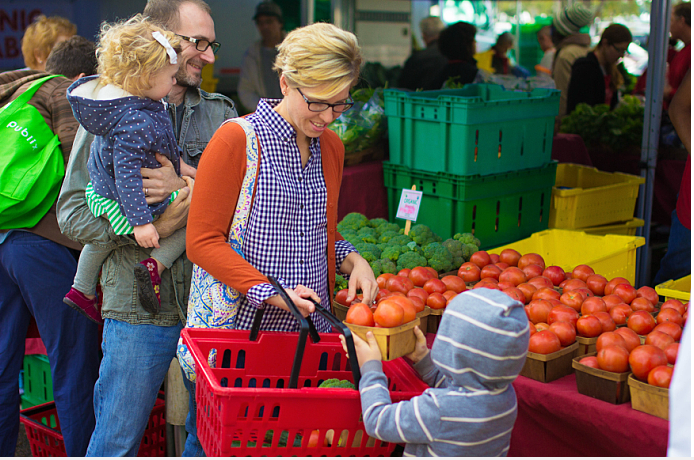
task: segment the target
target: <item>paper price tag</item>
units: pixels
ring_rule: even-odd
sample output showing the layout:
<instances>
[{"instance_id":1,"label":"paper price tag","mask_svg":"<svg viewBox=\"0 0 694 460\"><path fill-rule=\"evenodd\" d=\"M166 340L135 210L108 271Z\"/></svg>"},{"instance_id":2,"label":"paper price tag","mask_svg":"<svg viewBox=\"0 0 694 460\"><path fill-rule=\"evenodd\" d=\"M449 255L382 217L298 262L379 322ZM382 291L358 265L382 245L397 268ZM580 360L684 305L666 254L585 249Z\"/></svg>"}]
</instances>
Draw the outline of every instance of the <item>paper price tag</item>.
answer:
<instances>
[{"instance_id":1,"label":"paper price tag","mask_svg":"<svg viewBox=\"0 0 694 460\"><path fill-rule=\"evenodd\" d=\"M421 203L422 197L422 191L403 189L396 217L407 220L416 221Z\"/></svg>"}]
</instances>

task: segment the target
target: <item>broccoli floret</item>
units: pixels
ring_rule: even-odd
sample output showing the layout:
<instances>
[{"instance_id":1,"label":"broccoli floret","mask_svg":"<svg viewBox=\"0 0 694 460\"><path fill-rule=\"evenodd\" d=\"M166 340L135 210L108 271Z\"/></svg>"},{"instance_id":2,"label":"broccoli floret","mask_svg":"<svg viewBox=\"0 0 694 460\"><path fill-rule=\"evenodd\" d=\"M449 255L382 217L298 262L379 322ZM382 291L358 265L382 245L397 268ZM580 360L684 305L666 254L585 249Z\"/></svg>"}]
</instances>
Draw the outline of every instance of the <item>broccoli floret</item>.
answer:
<instances>
[{"instance_id":1,"label":"broccoli floret","mask_svg":"<svg viewBox=\"0 0 694 460\"><path fill-rule=\"evenodd\" d=\"M332 378L324 381L317 387L320 388L336 388L351 389L355 390L356 389L354 384L348 380L345 379L341 380L336 378Z\"/></svg>"},{"instance_id":2,"label":"broccoli floret","mask_svg":"<svg viewBox=\"0 0 694 460\"><path fill-rule=\"evenodd\" d=\"M392 245L388 245L381 254L381 257L387 259L391 260L394 262L396 262L400 256L402 251L401 252L400 246Z\"/></svg>"},{"instance_id":3,"label":"broccoli floret","mask_svg":"<svg viewBox=\"0 0 694 460\"><path fill-rule=\"evenodd\" d=\"M420 255L424 256L424 251L423 251L421 246L417 245L417 243L413 241L401 247L401 253L412 252L414 252Z\"/></svg>"},{"instance_id":4,"label":"broccoli floret","mask_svg":"<svg viewBox=\"0 0 694 460\"><path fill-rule=\"evenodd\" d=\"M453 239L447 239L442 243L445 248L449 250L453 258L452 264L454 269L458 268L464 263L463 252L463 244L459 240Z\"/></svg>"},{"instance_id":5,"label":"broccoli floret","mask_svg":"<svg viewBox=\"0 0 694 460\"><path fill-rule=\"evenodd\" d=\"M354 232L353 234L348 237L344 236L345 240L352 244L354 247L355 245L363 243L363 240Z\"/></svg>"},{"instance_id":6,"label":"broccoli floret","mask_svg":"<svg viewBox=\"0 0 694 460\"><path fill-rule=\"evenodd\" d=\"M369 264L374 274L375 279L376 278L382 274L382 260L384 259L378 259L373 261L369 262Z\"/></svg>"},{"instance_id":7,"label":"broccoli floret","mask_svg":"<svg viewBox=\"0 0 694 460\"><path fill-rule=\"evenodd\" d=\"M441 238L432 231L427 225L421 224L415 224L411 229L409 235L412 239L414 241L421 246L424 246L429 243L434 242L440 242Z\"/></svg>"},{"instance_id":8,"label":"broccoli floret","mask_svg":"<svg viewBox=\"0 0 694 460\"><path fill-rule=\"evenodd\" d=\"M410 269L414 268L418 266L426 266L428 260L423 256L414 252L407 252L403 254L398 258L396 269L399 271L406 268Z\"/></svg>"},{"instance_id":9,"label":"broccoli floret","mask_svg":"<svg viewBox=\"0 0 694 460\"><path fill-rule=\"evenodd\" d=\"M376 228L378 232L382 235L386 232L390 232L390 231L398 233L400 232L400 228L398 224L394 223L385 222Z\"/></svg>"},{"instance_id":10,"label":"broccoli floret","mask_svg":"<svg viewBox=\"0 0 694 460\"><path fill-rule=\"evenodd\" d=\"M397 267L395 262L389 259L381 258L383 259L379 259L381 262L381 268L382 274L384 273L388 273L395 274L398 272Z\"/></svg>"},{"instance_id":11,"label":"broccoli floret","mask_svg":"<svg viewBox=\"0 0 694 460\"><path fill-rule=\"evenodd\" d=\"M336 274L335 281L335 289L334 293L337 294L339 291L348 287L348 281L342 276L338 274Z\"/></svg>"},{"instance_id":12,"label":"broccoli floret","mask_svg":"<svg viewBox=\"0 0 694 460\"><path fill-rule=\"evenodd\" d=\"M473 243L474 235L471 233L457 233L452 237L455 239L459 241L464 244L471 244Z\"/></svg>"},{"instance_id":13,"label":"broccoli floret","mask_svg":"<svg viewBox=\"0 0 694 460\"><path fill-rule=\"evenodd\" d=\"M389 223L386 219L382 218L374 218L369 221L369 226L373 228L378 229L378 227L384 224L388 224Z\"/></svg>"},{"instance_id":14,"label":"broccoli floret","mask_svg":"<svg viewBox=\"0 0 694 460\"><path fill-rule=\"evenodd\" d=\"M399 236L398 232L389 230L387 230L380 234L379 241L381 243L388 243L394 237Z\"/></svg>"},{"instance_id":15,"label":"broccoli floret","mask_svg":"<svg viewBox=\"0 0 694 460\"><path fill-rule=\"evenodd\" d=\"M453 264L453 256L441 243L433 242L423 247L424 254L427 259L428 266L429 266L440 272L451 271Z\"/></svg>"},{"instance_id":16,"label":"broccoli floret","mask_svg":"<svg viewBox=\"0 0 694 460\"><path fill-rule=\"evenodd\" d=\"M357 231L358 237L363 241L367 243L371 243L375 244L379 242L378 239L378 234L375 228L367 227L363 227Z\"/></svg>"},{"instance_id":17,"label":"broccoli floret","mask_svg":"<svg viewBox=\"0 0 694 460\"><path fill-rule=\"evenodd\" d=\"M350 229L357 231L361 228L367 226L369 221L364 215L359 213L354 212L346 215L341 222L337 224L338 231L342 234L343 230Z\"/></svg>"},{"instance_id":18,"label":"broccoli floret","mask_svg":"<svg viewBox=\"0 0 694 460\"><path fill-rule=\"evenodd\" d=\"M478 248L481 247L481 242L478 238L474 237L472 243L474 245L478 247Z\"/></svg>"},{"instance_id":19,"label":"broccoli floret","mask_svg":"<svg viewBox=\"0 0 694 460\"><path fill-rule=\"evenodd\" d=\"M375 244L371 243L362 242L356 244L355 247L359 253L363 258L369 262L373 262L381 257L381 251Z\"/></svg>"},{"instance_id":20,"label":"broccoli floret","mask_svg":"<svg viewBox=\"0 0 694 460\"><path fill-rule=\"evenodd\" d=\"M401 246L403 246L411 242L413 240L408 235L400 234L399 235L392 237L389 241L390 244L395 244Z\"/></svg>"},{"instance_id":21,"label":"broccoli floret","mask_svg":"<svg viewBox=\"0 0 694 460\"><path fill-rule=\"evenodd\" d=\"M357 232L354 230L350 229L346 229L342 231L340 231L341 236L346 240L349 241L350 239L354 239L358 237Z\"/></svg>"},{"instance_id":22,"label":"broccoli floret","mask_svg":"<svg viewBox=\"0 0 694 460\"><path fill-rule=\"evenodd\" d=\"M463 244L463 256L465 260L465 261L469 261L472 254L473 254L479 250L478 246L471 244Z\"/></svg>"}]
</instances>

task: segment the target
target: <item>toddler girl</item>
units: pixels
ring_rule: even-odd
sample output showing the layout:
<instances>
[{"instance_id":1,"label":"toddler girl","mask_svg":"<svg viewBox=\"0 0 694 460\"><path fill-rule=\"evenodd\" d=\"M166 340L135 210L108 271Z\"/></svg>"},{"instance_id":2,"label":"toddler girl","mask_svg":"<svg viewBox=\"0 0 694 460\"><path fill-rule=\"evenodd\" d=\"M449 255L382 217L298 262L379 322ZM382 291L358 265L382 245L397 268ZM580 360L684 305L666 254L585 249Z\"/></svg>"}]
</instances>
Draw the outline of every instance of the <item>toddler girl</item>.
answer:
<instances>
[{"instance_id":1,"label":"toddler girl","mask_svg":"<svg viewBox=\"0 0 694 460\"><path fill-rule=\"evenodd\" d=\"M91 146L88 167L91 180L86 191L87 204L94 215L107 217L117 235L133 234L140 247L153 248L150 257L134 266L139 300L146 311L156 315L160 309L159 286L161 282L160 273L171 265L185 250L185 227L161 241L153 223L179 192L174 192L168 200L147 205L147 191L143 186L140 168L156 168L161 166L154 153L161 153L171 161L176 171L180 175L180 155L164 98L176 82L175 76L179 68L177 52L181 50L178 36L153 25L139 14L124 22L102 26L97 54L99 75L81 78L69 87L67 96L76 118L85 129L96 136ZM74 283L63 301L100 324L102 318L96 308L95 292L99 270L111 251L90 243L82 250Z\"/></svg>"}]
</instances>

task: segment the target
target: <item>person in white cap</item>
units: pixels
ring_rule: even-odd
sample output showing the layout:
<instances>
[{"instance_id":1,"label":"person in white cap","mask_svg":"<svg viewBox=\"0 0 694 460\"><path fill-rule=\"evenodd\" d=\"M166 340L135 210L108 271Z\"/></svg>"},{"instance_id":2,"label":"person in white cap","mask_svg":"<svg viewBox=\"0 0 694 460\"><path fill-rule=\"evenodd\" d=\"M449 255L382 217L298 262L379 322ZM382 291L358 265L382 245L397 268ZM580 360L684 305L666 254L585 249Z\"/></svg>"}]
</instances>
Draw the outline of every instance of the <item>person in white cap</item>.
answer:
<instances>
[{"instance_id":1,"label":"person in white cap","mask_svg":"<svg viewBox=\"0 0 694 460\"><path fill-rule=\"evenodd\" d=\"M562 11L557 17L553 18L552 27L552 39L556 49L552 71L552 75L557 89L561 90L559 114L559 119L567 114L567 99L572 65L579 58L585 57L588 53L591 42L590 34L580 33L580 29L590 24L593 18L593 13L580 4L576 3Z\"/></svg>"}]
</instances>

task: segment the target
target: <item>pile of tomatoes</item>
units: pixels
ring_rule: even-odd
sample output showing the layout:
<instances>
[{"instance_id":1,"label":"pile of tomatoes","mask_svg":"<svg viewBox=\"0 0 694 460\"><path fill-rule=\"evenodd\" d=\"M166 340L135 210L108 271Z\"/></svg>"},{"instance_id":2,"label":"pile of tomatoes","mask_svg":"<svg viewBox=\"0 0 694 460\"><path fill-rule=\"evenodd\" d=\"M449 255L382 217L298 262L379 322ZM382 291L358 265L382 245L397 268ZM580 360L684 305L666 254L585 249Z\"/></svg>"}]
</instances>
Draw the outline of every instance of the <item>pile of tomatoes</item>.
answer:
<instances>
[{"instance_id":1,"label":"pile of tomatoes","mask_svg":"<svg viewBox=\"0 0 694 460\"><path fill-rule=\"evenodd\" d=\"M631 371L635 378L663 388L669 387L680 344L665 333L663 338L651 339L651 332L646 340L646 344L642 345L639 336L632 330L628 328L619 328L613 332L604 332L598 337L596 345L597 356L588 356L583 358L578 362L587 366L611 372L620 373Z\"/></svg>"}]
</instances>

